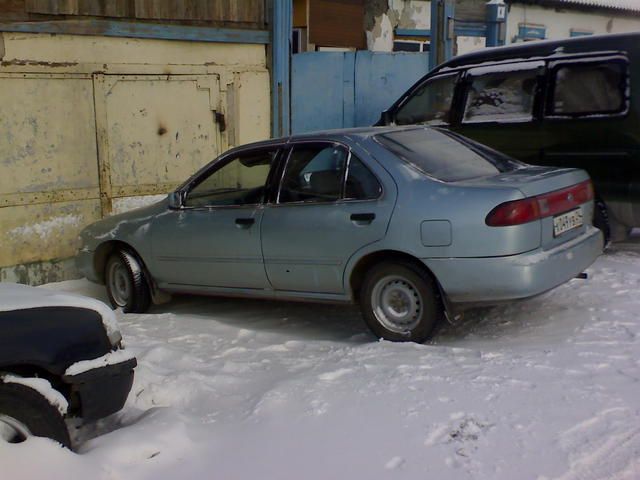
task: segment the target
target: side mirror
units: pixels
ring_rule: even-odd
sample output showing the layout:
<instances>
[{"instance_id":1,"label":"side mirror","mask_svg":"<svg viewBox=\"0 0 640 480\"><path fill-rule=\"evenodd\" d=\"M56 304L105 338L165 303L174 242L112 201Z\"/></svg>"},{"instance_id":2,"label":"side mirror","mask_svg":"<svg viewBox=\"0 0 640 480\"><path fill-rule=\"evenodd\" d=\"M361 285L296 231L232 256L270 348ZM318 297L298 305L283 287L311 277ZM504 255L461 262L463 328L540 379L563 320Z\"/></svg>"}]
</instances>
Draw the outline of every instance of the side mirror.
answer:
<instances>
[{"instance_id":1,"label":"side mirror","mask_svg":"<svg viewBox=\"0 0 640 480\"><path fill-rule=\"evenodd\" d=\"M182 192L178 191L175 191L168 194L168 205L170 209L180 209L182 206Z\"/></svg>"}]
</instances>

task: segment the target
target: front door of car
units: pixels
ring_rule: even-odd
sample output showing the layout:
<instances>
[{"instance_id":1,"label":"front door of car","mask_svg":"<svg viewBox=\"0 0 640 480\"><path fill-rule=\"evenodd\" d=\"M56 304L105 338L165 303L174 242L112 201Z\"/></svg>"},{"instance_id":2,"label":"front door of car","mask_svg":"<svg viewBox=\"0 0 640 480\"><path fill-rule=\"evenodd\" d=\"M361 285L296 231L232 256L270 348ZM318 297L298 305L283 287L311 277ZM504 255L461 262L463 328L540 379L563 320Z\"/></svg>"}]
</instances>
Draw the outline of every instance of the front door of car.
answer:
<instances>
[{"instance_id":1,"label":"front door of car","mask_svg":"<svg viewBox=\"0 0 640 480\"><path fill-rule=\"evenodd\" d=\"M234 155L222 160L196 178L186 189L183 202L180 208L170 209L155 218L151 228L154 277L161 286L170 287L219 287L262 289L269 287L263 263L260 241L260 230L263 217L263 203L269 171L278 150L272 147Z\"/></svg>"},{"instance_id":2,"label":"front door of car","mask_svg":"<svg viewBox=\"0 0 640 480\"><path fill-rule=\"evenodd\" d=\"M332 143L300 142L290 150L276 199L265 207L262 223L262 243L265 266L269 280L275 290L340 294L344 292L343 277L345 266L350 257L361 248L384 237L393 207L393 195L384 193L380 181L370 169L344 146Z\"/></svg>"}]
</instances>

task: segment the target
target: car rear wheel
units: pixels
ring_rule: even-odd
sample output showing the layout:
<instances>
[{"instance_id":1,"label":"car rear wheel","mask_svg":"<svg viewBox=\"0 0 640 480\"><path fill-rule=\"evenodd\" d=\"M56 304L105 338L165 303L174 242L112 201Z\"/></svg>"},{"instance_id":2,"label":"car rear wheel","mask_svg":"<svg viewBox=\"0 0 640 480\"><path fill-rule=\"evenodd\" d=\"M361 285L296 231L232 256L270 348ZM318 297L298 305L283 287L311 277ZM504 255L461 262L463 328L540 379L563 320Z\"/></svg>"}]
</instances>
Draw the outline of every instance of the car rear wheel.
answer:
<instances>
[{"instance_id":1,"label":"car rear wheel","mask_svg":"<svg viewBox=\"0 0 640 480\"><path fill-rule=\"evenodd\" d=\"M24 385L11 383L0 383L0 441L11 443L22 443L32 436L51 438L69 449L71 444L67 427L63 417L57 408L52 405L37 391Z\"/></svg>"},{"instance_id":2,"label":"car rear wheel","mask_svg":"<svg viewBox=\"0 0 640 480\"><path fill-rule=\"evenodd\" d=\"M443 311L433 280L420 268L410 263L383 263L375 266L366 274L360 294L361 306L364 318L368 326L377 337L392 341L410 341L422 343L432 336L443 315Z\"/></svg>"},{"instance_id":3,"label":"car rear wheel","mask_svg":"<svg viewBox=\"0 0 640 480\"><path fill-rule=\"evenodd\" d=\"M110 256L107 262L105 272L105 281L109 299L113 308L121 308L126 313L143 313L147 311L151 302L151 298L148 283L144 271L140 262L130 253L124 250L120 250Z\"/></svg>"}]
</instances>

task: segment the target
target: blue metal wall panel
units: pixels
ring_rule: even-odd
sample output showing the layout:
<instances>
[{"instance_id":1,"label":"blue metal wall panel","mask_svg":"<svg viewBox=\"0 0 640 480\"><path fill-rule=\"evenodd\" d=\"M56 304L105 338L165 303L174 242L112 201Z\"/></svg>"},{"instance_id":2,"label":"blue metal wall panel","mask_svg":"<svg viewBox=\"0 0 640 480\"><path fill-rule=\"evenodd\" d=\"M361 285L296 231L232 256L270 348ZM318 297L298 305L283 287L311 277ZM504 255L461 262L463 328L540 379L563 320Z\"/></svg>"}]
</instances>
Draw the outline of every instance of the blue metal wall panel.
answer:
<instances>
[{"instance_id":1,"label":"blue metal wall panel","mask_svg":"<svg viewBox=\"0 0 640 480\"><path fill-rule=\"evenodd\" d=\"M291 132L291 107L290 103L291 81L290 75L291 63L292 15L292 0L276 0L273 5L272 18L272 91L272 137L288 136Z\"/></svg>"},{"instance_id":2,"label":"blue metal wall panel","mask_svg":"<svg viewBox=\"0 0 640 480\"><path fill-rule=\"evenodd\" d=\"M377 121L382 110L388 108L399 96L422 76L428 72L428 53L401 52L385 53L360 51L356 52L310 52L293 55L292 60L291 108L292 114L292 134L327 129L373 125Z\"/></svg>"},{"instance_id":3,"label":"blue metal wall panel","mask_svg":"<svg viewBox=\"0 0 640 480\"><path fill-rule=\"evenodd\" d=\"M345 71L345 54L340 52L310 52L293 55L292 60L292 83L291 87L292 133L296 133L335 128L340 128L345 124L343 119L345 72L348 79L349 73Z\"/></svg>"},{"instance_id":4,"label":"blue metal wall panel","mask_svg":"<svg viewBox=\"0 0 640 480\"><path fill-rule=\"evenodd\" d=\"M429 72L429 53L404 52L384 53L379 53L367 51L359 51L356 56L355 81L355 126L364 126L371 125L377 121L382 110L387 108L404 92L421 77Z\"/></svg>"}]
</instances>

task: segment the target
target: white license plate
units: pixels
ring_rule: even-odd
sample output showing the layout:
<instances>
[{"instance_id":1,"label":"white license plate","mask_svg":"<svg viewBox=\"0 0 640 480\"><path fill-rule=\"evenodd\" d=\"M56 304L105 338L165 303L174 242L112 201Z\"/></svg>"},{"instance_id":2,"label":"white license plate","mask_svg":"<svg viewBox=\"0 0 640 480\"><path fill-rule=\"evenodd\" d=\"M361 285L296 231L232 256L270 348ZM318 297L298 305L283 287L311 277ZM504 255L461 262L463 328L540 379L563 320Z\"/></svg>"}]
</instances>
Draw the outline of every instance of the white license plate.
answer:
<instances>
[{"instance_id":1,"label":"white license plate","mask_svg":"<svg viewBox=\"0 0 640 480\"><path fill-rule=\"evenodd\" d=\"M560 215L558 215L553 218L554 228L554 236L557 236L570 230L579 227L583 225L583 214L581 208L578 208Z\"/></svg>"}]
</instances>

